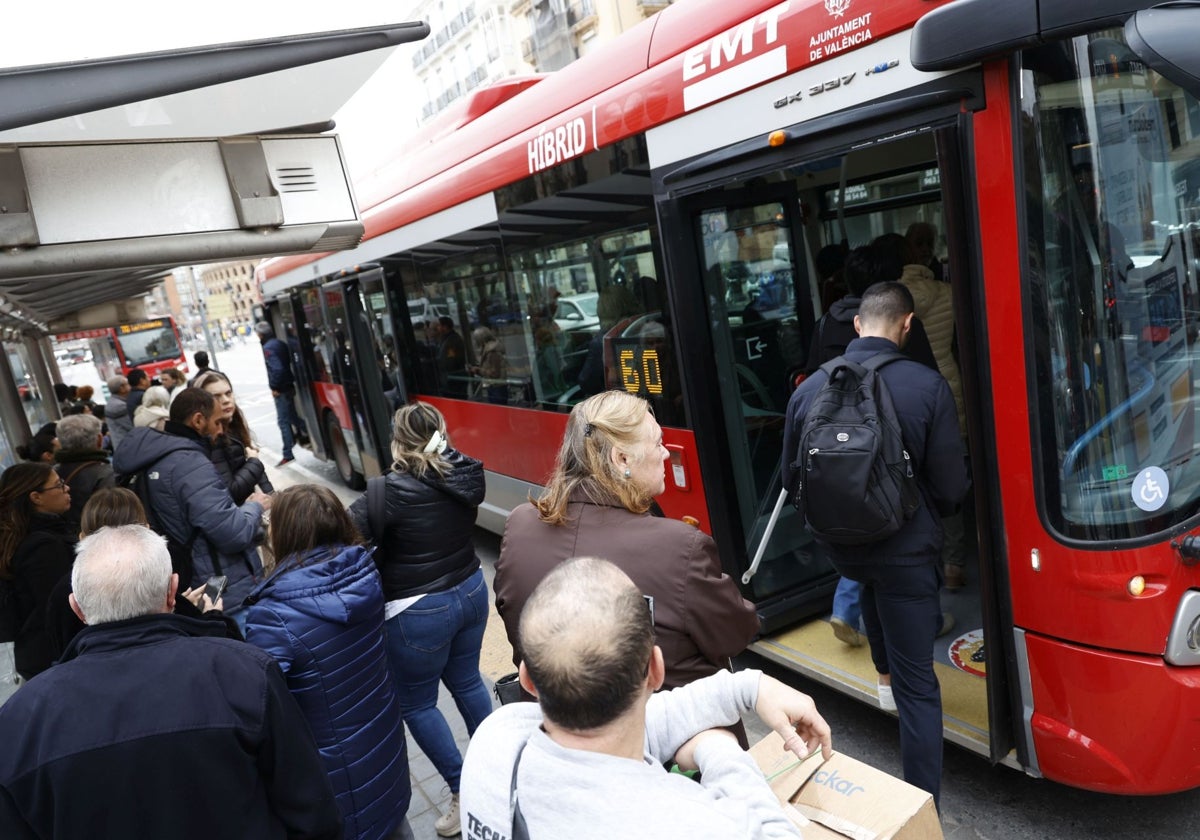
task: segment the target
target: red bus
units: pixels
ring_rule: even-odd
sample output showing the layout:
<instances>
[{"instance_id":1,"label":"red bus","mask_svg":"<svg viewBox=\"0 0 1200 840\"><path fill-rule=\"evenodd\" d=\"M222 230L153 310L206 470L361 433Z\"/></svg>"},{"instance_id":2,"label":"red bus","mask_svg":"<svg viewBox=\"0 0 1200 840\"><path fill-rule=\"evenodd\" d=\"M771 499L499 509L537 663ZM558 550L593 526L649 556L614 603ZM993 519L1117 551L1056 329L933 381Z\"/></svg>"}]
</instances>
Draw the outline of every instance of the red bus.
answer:
<instances>
[{"instance_id":1,"label":"red bus","mask_svg":"<svg viewBox=\"0 0 1200 840\"><path fill-rule=\"evenodd\" d=\"M818 256L826 246L856 246L922 222L937 229L934 255L952 291L973 489L966 589L942 597L962 632L938 643L947 739L1000 763L1077 787L1134 795L1198 787L1200 724L1189 710L1200 702L1200 421L1195 345L1200 329L1200 82L1156 43L1158 31L1198 31L1195 7L1144 11L1145 2L937 0L683 0L555 74L489 87L440 119L358 190L367 236L354 252L269 260L259 271L269 316L294 345L308 417L352 484L386 464L389 411L403 400L426 399L445 412L457 447L485 461L489 493L479 521L492 530L548 476L570 406L601 388L624 388L651 400L671 454L665 514L692 517L717 540L726 569L758 605L764 628L757 653L872 704L875 676L865 649L838 644L826 621L837 576L788 506L761 547L778 494L784 413L795 371L803 369L822 304ZM438 351L461 339L473 363L472 333L484 326L505 345L507 371L486 381Z\"/></svg>"},{"instance_id":2,"label":"red bus","mask_svg":"<svg viewBox=\"0 0 1200 840\"><path fill-rule=\"evenodd\" d=\"M53 339L60 343L84 339L88 341L94 363L103 380L115 375L126 375L135 367L143 370L153 379L165 368L175 368L185 373L189 370L179 333L172 317L163 316L142 321L118 325L114 327L92 329L56 334Z\"/></svg>"}]
</instances>

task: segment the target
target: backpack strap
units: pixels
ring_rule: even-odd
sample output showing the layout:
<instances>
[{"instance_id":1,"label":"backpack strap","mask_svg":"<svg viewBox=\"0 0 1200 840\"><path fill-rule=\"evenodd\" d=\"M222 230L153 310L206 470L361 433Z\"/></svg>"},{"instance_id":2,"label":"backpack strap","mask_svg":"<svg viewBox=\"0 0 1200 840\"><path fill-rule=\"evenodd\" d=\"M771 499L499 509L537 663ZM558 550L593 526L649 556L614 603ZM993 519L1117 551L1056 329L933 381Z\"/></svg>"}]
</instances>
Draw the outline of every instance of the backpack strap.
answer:
<instances>
[{"instance_id":1,"label":"backpack strap","mask_svg":"<svg viewBox=\"0 0 1200 840\"><path fill-rule=\"evenodd\" d=\"M371 535L378 549L382 550L386 532L386 476L376 476L367 481L367 502L368 524Z\"/></svg>"}]
</instances>

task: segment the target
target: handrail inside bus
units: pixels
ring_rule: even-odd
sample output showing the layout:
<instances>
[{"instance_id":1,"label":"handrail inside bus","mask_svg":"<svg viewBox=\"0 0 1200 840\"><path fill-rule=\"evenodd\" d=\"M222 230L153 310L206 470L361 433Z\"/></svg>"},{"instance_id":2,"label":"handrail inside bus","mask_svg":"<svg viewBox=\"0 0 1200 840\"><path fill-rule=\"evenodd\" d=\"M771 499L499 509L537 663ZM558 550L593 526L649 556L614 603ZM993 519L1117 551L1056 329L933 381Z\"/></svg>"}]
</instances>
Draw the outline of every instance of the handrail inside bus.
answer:
<instances>
[{"instance_id":1,"label":"handrail inside bus","mask_svg":"<svg viewBox=\"0 0 1200 840\"><path fill-rule=\"evenodd\" d=\"M1144 384L1133 394L1117 406L1096 424L1087 430L1072 444L1063 460L1062 475L1065 480L1075 472L1075 464L1084 449L1115 423L1120 416L1128 412L1139 402L1151 393L1156 381L1152 371L1135 359L1132 363L1146 378Z\"/></svg>"}]
</instances>

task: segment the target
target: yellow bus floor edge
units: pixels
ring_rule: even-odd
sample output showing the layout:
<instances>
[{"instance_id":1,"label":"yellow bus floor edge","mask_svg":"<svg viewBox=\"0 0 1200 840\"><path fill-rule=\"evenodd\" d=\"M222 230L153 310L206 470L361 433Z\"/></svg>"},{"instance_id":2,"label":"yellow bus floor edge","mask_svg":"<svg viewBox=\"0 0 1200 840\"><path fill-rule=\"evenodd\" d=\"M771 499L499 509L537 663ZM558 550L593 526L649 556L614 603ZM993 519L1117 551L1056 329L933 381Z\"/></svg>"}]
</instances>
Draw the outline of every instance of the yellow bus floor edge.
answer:
<instances>
[{"instance_id":1,"label":"yellow bus floor edge","mask_svg":"<svg viewBox=\"0 0 1200 840\"><path fill-rule=\"evenodd\" d=\"M750 646L751 651L827 684L833 684L871 703L876 693L876 676L867 647L849 647L835 638L827 621L814 620L772 636L764 637ZM943 662L935 662L935 668L941 687L946 728L959 736L952 739L961 744L963 738L986 747L988 740L986 681Z\"/></svg>"}]
</instances>

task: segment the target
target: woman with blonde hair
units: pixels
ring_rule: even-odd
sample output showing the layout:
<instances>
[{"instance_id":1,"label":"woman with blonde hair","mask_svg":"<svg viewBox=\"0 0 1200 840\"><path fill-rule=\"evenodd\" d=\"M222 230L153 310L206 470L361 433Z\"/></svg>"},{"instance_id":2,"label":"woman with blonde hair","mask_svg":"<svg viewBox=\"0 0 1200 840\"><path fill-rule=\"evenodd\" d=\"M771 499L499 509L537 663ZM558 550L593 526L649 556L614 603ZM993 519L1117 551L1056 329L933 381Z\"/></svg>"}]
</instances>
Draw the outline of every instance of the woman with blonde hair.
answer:
<instances>
[{"instance_id":1,"label":"woman with blonde hair","mask_svg":"<svg viewBox=\"0 0 1200 840\"><path fill-rule=\"evenodd\" d=\"M49 463L23 462L7 468L0 477L0 576L12 586L18 627L14 647L16 669L22 678L29 679L48 668L55 659L45 621L46 609L56 584L72 567L76 539L64 516L70 506L70 488Z\"/></svg>"},{"instance_id":2,"label":"woman with blonde hair","mask_svg":"<svg viewBox=\"0 0 1200 840\"><path fill-rule=\"evenodd\" d=\"M507 521L495 575L496 604L514 651L514 665L521 659L518 631L519 613L536 586L556 565L573 556L597 556L618 565L652 601L657 644L662 648L666 670L665 688L675 688L729 666L729 658L743 650L760 630L755 606L742 598L733 580L722 572L714 540L686 522L651 515L652 500L665 491L665 450L661 429L645 400L621 391L606 391L576 405L570 415L553 472L541 498L514 508Z\"/></svg>"},{"instance_id":3,"label":"woman with blonde hair","mask_svg":"<svg viewBox=\"0 0 1200 840\"><path fill-rule=\"evenodd\" d=\"M133 422L135 427L148 427L162 431L169 416L171 397L166 388L158 385L150 387L146 390L141 402L134 411L134 418Z\"/></svg>"},{"instance_id":4,"label":"woman with blonde hair","mask_svg":"<svg viewBox=\"0 0 1200 840\"><path fill-rule=\"evenodd\" d=\"M384 593L371 553L359 543L358 535L340 500L326 487L312 484L291 486L274 496L269 537L277 563L266 578L247 598L246 639L277 660L315 738L341 810L346 840L381 840L390 836L407 811L411 794L403 726L394 682L388 667L383 637Z\"/></svg>"},{"instance_id":5,"label":"woman with blonde hair","mask_svg":"<svg viewBox=\"0 0 1200 840\"><path fill-rule=\"evenodd\" d=\"M391 450L394 460L390 475L370 480L367 491L349 509L359 532L376 546L375 561L380 570L387 604L386 642L404 719L417 742L448 785L452 796L449 810L434 824L439 836L448 837L459 834L458 798L462 759L451 730L437 706L439 680L449 689L471 735L493 707L479 671L479 657L488 614L488 590L471 536L479 504L483 501L485 486L482 463L451 448L444 418L434 406L418 402L400 408L394 416Z\"/></svg>"}]
</instances>

